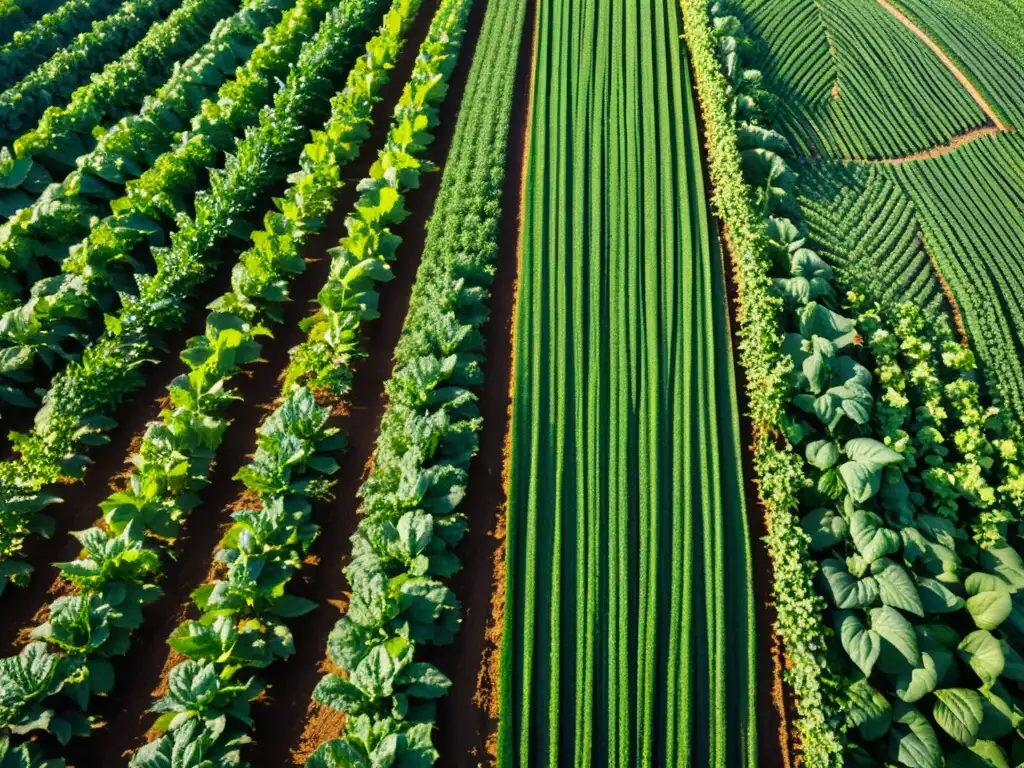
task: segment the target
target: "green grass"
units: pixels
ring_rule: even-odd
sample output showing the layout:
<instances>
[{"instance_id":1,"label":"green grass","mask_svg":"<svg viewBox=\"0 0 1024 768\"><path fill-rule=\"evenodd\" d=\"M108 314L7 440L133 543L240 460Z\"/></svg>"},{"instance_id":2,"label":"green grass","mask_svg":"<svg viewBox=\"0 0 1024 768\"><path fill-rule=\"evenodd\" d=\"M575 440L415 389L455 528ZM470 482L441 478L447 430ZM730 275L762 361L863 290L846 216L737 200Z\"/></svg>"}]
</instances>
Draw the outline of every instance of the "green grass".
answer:
<instances>
[{"instance_id":1,"label":"green grass","mask_svg":"<svg viewBox=\"0 0 1024 768\"><path fill-rule=\"evenodd\" d=\"M701 151L676 5L672 2L560 1L538 3L534 104L526 170L510 457L507 598L501 681L499 765L753 765L756 761L754 634L749 545L739 459L738 423L720 255L709 220L700 163Z\"/></svg>"}]
</instances>

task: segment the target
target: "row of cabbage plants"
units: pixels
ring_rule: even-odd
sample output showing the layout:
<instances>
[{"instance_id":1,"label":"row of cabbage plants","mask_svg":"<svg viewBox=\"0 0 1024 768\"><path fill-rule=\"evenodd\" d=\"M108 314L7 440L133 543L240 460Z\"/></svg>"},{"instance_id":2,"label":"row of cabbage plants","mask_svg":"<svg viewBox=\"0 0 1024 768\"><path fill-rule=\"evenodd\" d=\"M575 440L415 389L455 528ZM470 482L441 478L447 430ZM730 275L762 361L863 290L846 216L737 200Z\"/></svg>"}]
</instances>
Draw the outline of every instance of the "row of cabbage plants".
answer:
<instances>
[{"instance_id":1,"label":"row of cabbage plants","mask_svg":"<svg viewBox=\"0 0 1024 768\"><path fill-rule=\"evenodd\" d=\"M346 713L344 734L321 745L306 762L308 767L430 765L439 757L432 743L437 698L451 686L445 673L424 659L430 648L451 642L461 621L461 607L447 580L461 565L455 549L470 523L462 506L471 458L477 450L481 421L475 394L483 382L484 347L481 330L488 317L489 290L496 266L512 99L527 5L511 0L488 3L452 145L401 337L395 352L395 367L386 387L389 402L381 424L371 472L360 491L362 516L352 540L352 559L345 571L351 587L346 610L328 638L327 652L336 669L322 679L313 694L317 703ZM364 248L358 226L353 246Z\"/></svg>"},{"instance_id":2,"label":"row of cabbage plants","mask_svg":"<svg viewBox=\"0 0 1024 768\"><path fill-rule=\"evenodd\" d=\"M875 310L849 318L857 294L838 295L830 267L805 245L805 225L794 195L789 143L769 128L775 98L762 89L760 73L744 66L753 56L753 41L719 3L712 8L713 30L704 3L682 2L706 125L715 200L735 262L740 303L741 359L747 371L755 433L755 463L769 526L768 546L773 558L778 625L790 663L788 677L795 693L803 759L808 765L873 764L884 761L910 766L940 766L948 759L963 764L1005 765L1019 745L1019 649L1024 616L1017 591L1024 585L1024 567L1011 542L1023 497L1013 431L979 405L979 390L961 375L974 367L970 352L948 341L940 348L947 384L932 365L939 351L913 335L909 321L888 330Z\"/></svg>"},{"instance_id":3,"label":"row of cabbage plants","mask_svg":"<svg viewBox=\"0 0 1024 768\"><path fill-rule=\"evenodd\" d=\"M140 758L204 736L192 723L217 723L215 739L237 740L232 734L245 729L249 702L262 687L251 674L294 652L287 620L316 608L316 603L287 593L288 586L302 567L320 528L312 520L314 501L328 499L337 465L334 456L343 444L343 437L328 423L332 405L345 396L364 323L376 316L376 283L390 279L389 264L400 241L387 228L404 219L404 193L418 186L419 173L431 167L421 159L436 124L436 107L444 97L446 81L454 67L464 33L470 0L445 0L438 9L394 115L385 146L367 178L360 183L362 194L347 222L350 235L332 255L330 284L319 295L344 298L339 309L346 316L345 333L323 336L311 329L332 351L322 363L333 371L332 382L347 382L329 390L320 389L316 370L302 376L302 384L285 381L279 405L259 426L256 455L237 475L259 508L238 510L215 558L223 567L215 580L199 588L193 597L202 615L177 627L169 642L174 650L187 658L171 670L169 692L153 708L162 714L155 728L168 732L141 752ZM399 0L384 26L395 34L419 7L419 0ZM406 669L406 675L426 689L436 678L428 664ZM187 685L194 679L212 681L202 691ZM372 243L388 243L382 252Z\"/></svg>"}]
</instances>

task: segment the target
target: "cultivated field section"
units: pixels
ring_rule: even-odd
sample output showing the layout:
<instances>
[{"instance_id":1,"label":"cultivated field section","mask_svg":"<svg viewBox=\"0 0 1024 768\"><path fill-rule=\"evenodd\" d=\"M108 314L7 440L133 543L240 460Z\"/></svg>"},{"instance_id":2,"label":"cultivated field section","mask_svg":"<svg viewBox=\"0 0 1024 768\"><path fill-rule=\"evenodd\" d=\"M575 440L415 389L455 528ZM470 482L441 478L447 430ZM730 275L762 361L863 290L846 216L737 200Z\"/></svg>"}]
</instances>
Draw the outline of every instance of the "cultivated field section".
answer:
<instances>
[{"instance_id":1,"label":"cultivated field section","mask_svg":"<svg viewBox=\"0 0 1024 768\"><path fill-rule=\"evenodd\" d=\"M708 211L689 70L679 38L678 10L669 2L540 3L523 205L508 481L506 597L500 683L499 766L575 765L604 754L613 765L756 765L755 641L750 545L744 506L737 409L720 251Z\"/></svg>"},{"instance_id":2,"label":"cultivated field section","mask_svg":"<svg viewBox=\"0 0 1024 768\"><path fill-rule=\"evenodd\" d=\"M1024 738L1024 0L0 0L0 768L257 768L590 767L1023 768Z\"/></svg>"}]
</instances>

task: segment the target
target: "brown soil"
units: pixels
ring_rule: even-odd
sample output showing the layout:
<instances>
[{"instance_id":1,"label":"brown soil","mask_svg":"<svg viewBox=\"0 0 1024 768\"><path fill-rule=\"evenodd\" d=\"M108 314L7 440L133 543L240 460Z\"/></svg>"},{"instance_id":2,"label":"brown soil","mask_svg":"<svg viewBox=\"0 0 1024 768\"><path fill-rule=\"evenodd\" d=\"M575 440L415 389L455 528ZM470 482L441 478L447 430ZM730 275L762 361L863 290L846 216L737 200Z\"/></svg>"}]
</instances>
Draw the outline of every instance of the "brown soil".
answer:
<instances>
[{"instance_id":1,"label":"brown soil","mask_svg":"<svg viewBox=\"0 0 1024 768\"><path fill-rule=\"evenodd\" d=\"M468 534L458 548L464 567L452 580L452 588L464 607L463 623L454 643L432 654L432 658L453 682L448 695L439 701L437 741L441 764L453 766L475 766L493 764L498 719L500 654L505 600L505 548L507 487L506 462L512 402L514 325L518 283L522 204L531 107L536 0L528 0L520 47L512 107L496 274L491 289L491 316L484 331L486 348L485 383L480 399L483 421L479 451L472 461L465 506L471 516Z\"/></svg>"},{"instance_id":2,"label":"brown soil","mask_svg":"<svg viewBox=\"0 0 1024 768\"><path fill-rule=\"evenodd\" d=\"M900 165L910 162L941 157L977 140L987 136L993 137L1004 130L995 126L987 125L968 130L953 137L949 143L934 147L918 152L900 157L860 160L856 161L862 163L888 165Z\"/></svg>"},{"instance_id":3,"label":"brown soil","mask_svg":"<svg viewBox=\"0 0 1024 768\"><path fill-rule=\"evenodd\" d=\"M923 234L919 232L918 238L927 256L941 287L943 293L950 308L954 326L957 332L961 345L970 348L969 338L964 323L962 313L950 285L944 276L937 261L928 246Z\"/></svg>"},{"instance_id":4,"label":"brown soil","mask_svg":"<svg viewBox=\"0 0 1024 768\"><path fill-rule=\"evenodd\" d=\"M176 355L165 355L162 363L142 369L147 380L142 389L118 414L119 425L109 434L111 443L90 451L95 462L87 466L84 481L56 486L50 491L64 499L63 503L52 505L44 511L57 519L54 534L49 540L34 536L27 540L23 549L24 556L36 569L30 584L24 588L8 587L3 596L4 621L0 623L0 653L6 655L35 624L47 603L59 595L53 591L59 573L52 563L76 559L81 551L80 543L68 534L95 525L99 516L98 504L119 487L118 482L124 475L128 458L138 444L148 422L157 418L166 398L166 385L185 368ZM183 349L187 339L203 331L206 313L194 312L184 330L173 334L168 341L168 349ZM207 288L192 306L203 306L219 294ZM224 290L226 283L221 285L219 292Z\"/></svg>"},{"instance_id":5,"label":"brown soil","mask_svg":"<svg viewBox=\"0 0 1024 768\"><path fill-rule=\"evenodd\" d=\"M263 345L263 361L250 376L241 377L237 391L242 398L230 411L233 421L223 441L223 454L200 505L191 515L182 540L173 548L179 558L169 564L162 587L166 593L145 612L147 621L134 636L131 651L115 663L118 680L130 680L94 709L107 723L84 742L71 742L67 755L81 765L119 764L125 754L143 744L152 718L146 714L153 697L164 693L167 674L178 660L165 645L166 638L181 621L198 615L188 595L210 576L212 556L228 523L228 512L245 501L232 477L255 451L255 429L274 404L279 392L278 376L288 361L288 350L304 337L296 324L307 313L329 271L329 259L323 256L345 233L343 220L357 198L356 183L365 177L385 138L385 131L375 131L365 143L359 159L344 169L346 182L324 231L306 244L307 273L293 284L292 301L284 307L285 321ZM381 383L390 369L391 347L362 362L354 379L353 398L348 418L337 420L349 437L352 452L362 442L372 442L379 419ZM374 125L385 125L411 71L417 51L439 0L427 0L410 32L407 46L373 110ZM255 714L261 720L261 756L278 752L287 756L289 741L280 726L279 711L273 714L275 722L266 722L268 706L257 705ZM394 285L383 289L380 306L382 317L374 331L398 333L405 311L387 298L403 291L403 269L398 268ZM349 531L339 535L334 527L325 525L313 559L337 563L334 550L345 550ZM297 651L320 659L326 642L326 632L312 644L303 623L327 611L323 608L295 622ZM317 589L336 597L342 592L331 567L317 575ZM416 226L418 202L426 197L418 192L408 200L412 214L398 231ZM359 476L359 467L343 460L340 478ZM316 598L309 586L313 575L304 573L305 583L296 586L296 593ZM328 513L338 515L335 505L320 505L316 517L322 522ZM414 234L409 234L403 247L418 254ZM376 391L369 393L373 383L360 381L374 376L369 368L378 368ZM211 299L229 287L226 274ZM355 483L343 489L346 495L354 494ZM432 176L425 179L422 187L430 189ZM333 626L335 608L326 620ZM265 764L284 765L284 759ZM196 313L201 326L203 313Z\"/></svg>"},{"instance_id":6,"label":"brown soil","mask_svg":"<svg viewBox=\"0 0 1024 768\"><path fill-rule=\"evenodd\" d=\"M1004 131L1008 129L995 112L961 70L929 36L911 20L886 0L878 0L879 4L931 49L949 71L960 83L990 120L997 131Z\"/></svg>"},{"instance_id":7,"label":"brown soil","mask_svg":"<svg viewBox=\"0 0 1024 768\"><path fill-rule=\"evenodd\" d=\"M758 765L791 768L797 753L791 721L794 706L792 692L783 681L784 655L781 639L775 632L776 611L773 599L774 574L772 561L765 542L768 532L768 510L762 502L758 489L753 459L755 439L753 422L749 417L746 371L740 363L740 341L737 322L739 305L738 288L734 278L735 263L728 247L725 223L716 220L719 229L729 315L728 320L736 381L736 392L740 416L741 452L746 508L751 538L751 553L757 634L757 654L758 684L756 690L756 708L758 715ZM711 184L706 174L704 183ZM770 673L770 685L765 680Z\"/></svg>"}]
</instances>

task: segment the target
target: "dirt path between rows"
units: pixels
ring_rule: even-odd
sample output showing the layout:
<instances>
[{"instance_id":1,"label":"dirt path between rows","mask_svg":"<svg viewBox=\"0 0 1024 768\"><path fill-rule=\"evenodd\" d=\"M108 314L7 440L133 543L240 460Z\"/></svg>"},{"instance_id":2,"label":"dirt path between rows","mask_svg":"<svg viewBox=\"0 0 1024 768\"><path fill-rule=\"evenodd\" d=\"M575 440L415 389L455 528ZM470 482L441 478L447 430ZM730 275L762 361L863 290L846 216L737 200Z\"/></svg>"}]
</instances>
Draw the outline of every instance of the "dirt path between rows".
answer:
<instances>
[{"instance_id":1,"label":"dirt path between rows","mask_svg":"<svg viewBox=\"0 0 1024 768\"><path fill-rule=\"evenodd\" d=\"M980 108L988 117L998 131L1004 131L1008 129L974 86L957 66L931 38L931 37L900 11L886 0L877 0L880 5L930 48L949 71L967 91Z\"/></svg>"},{"instance_id":2,"label":"dirt path between rows","mask_svg":"<svg viewBox=\"0 0 1024 768\"><path fill-rule=\"evenodd\" d=\"M886 165L901 165L905 163L940 157L950 153L983 137L994 137L1005 130L991 125L987 125L971 129L952 138L949 143L911 154L898 157L858 160L854 162L865 164Z\"/></svg>"}]
</instances>

